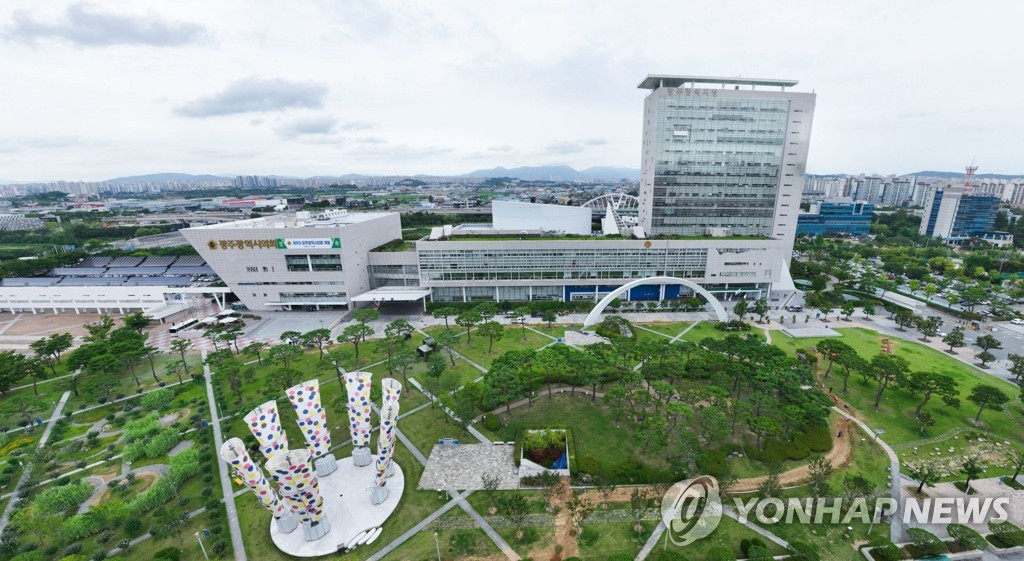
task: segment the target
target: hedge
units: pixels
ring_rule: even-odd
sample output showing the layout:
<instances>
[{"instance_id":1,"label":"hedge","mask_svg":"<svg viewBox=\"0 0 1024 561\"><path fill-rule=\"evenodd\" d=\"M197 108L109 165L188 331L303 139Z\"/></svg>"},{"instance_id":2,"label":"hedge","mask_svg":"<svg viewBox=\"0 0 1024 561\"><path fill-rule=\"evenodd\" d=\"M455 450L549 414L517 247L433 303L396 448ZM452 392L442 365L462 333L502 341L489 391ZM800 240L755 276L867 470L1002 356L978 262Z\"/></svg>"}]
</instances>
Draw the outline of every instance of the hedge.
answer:
<instances>
[{"instance_id":1,"label":"hedge","mask_svg":"<svg viewBox=\"0 0 1024 561\"><path fill-rule=\"evenodd\" d=\"M967 526L959 524L950 524L946 527L948 535L955 540L957 544L970 550L982 550L986 548L987 543L984 537L978 532Z\"/></svg>"},{"instance_id":2,"label":"hedge","mask_svg":"<svg viewBox=\"0 0 1024 561\"><path fill-rule=\"evenodd\" d=\"M105 527L105 522L101 517L90 512L88 513L75 515L65 520L61 525L60 534L64 542L70 542L97 533Z\"/></svg>"},{"instance_id":3,"label":"hedge","mask_svg":"<svg viewBox=\"0 0 1024 561\"><path fill-rule=\"evenodd\" d=\"M64 511L72 507L80 504L90 496L93 492L92 486L86 483L80 483L54 487L41 492L36 498L34 503L41 513L46 514L53 514Z\"/></svg>"},{"instance_id":4,"label":"hedge","mask_svg":"<svg viewBox=\"0 0 1024 561\"><path fill-rule=\"evenodd\" d=\"M746 451L748 456L755 460L768 463L780 463L787 460L801 460L809 456L813 452L819 453L831 450L832 446L832 440L830 428L825 425L806 425L801 429L801 433L795 436L792 442L775 439L767 439L764 443L763 449L759 450L753 446L748 446Z\"/></svg>"},{"instance_id":5,"label":"hedge","mask_svg":"<svg viewBox=\"0 0 1024 561\"><path fill-rule=\"evenodd\" d=\"M181 441L181 437L177 430L173 429L165 429L153 438L148 441L146 445L146 454L148 458L154 458L162 456Z\"/></svg>"},{"instance_id":6,"label":"hedge","mask_svg":"<svg viewBox=\"0 0 1024 561\"><path fill-rule=\"evenodd\" d=\"M144 439L160 431L161 427L158 421L156 414L150 414L148 416L125 423L123 430L123 434L126 442L132 442Z\"/></svg>"},{"instance_id":7,"label":"hedge","mask_svg":"<svg viewBox=\"0 0 1024 561\"><path fill-rule=\"evenodd\" d=\"M177 492L178 487L189 477L198 473L203 469L199 459L199 451L195 448L190 448L170 459L170 468L167 474L143 493L134 497L130 502L125 505L125 509L134 516L140 515L170 500Z\"/></svg>"},{"instance_id":8,"label":"hedge","mask_svg":"<svg viewBox=\"0 0 1024 561\"><path fill-rule=\"evenodd\" d=\"M909 547L914 549L913 553L915 558L934 557L939 555L948 551L947 545L935 535L928 531L920 528L910 528L906 531L913 544Z\"/></svg>"}]
</instances>

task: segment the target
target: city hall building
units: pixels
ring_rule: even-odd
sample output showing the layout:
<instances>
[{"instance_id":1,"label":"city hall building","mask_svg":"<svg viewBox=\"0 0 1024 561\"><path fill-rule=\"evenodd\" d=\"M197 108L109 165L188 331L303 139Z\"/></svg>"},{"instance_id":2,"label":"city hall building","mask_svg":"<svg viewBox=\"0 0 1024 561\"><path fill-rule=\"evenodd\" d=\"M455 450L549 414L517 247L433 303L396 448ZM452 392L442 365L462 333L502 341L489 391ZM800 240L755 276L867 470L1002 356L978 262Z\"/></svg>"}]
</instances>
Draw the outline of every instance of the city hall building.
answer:
<instances>
[{"instance_id":1,"label":"city hall building","mask_svg":"<svg viewBox=\"0 0 1024 561\"><path fill-rule=\"evenodd\" d=\"M560 301L596 300L630 281L659 275L691 280L724 299L736 296L769 297L778 306L795 291L788 271L795 235L816 95L789 91L796 81L649 75L639 86L651 90L645 102L638 226L610 235L582 234L580 208L549 205L495 205L492 223L438 227L420 241L402 242L400 214L330 212L314 216L304 212L285 218L276 216L187 229L182 233L250 310L352 307L364 303L422 299L442 302L555 300ZM634 287L625 297L634 300L661 300L690 296L688 289L670 284Z\"/></svg>"}]
</instances>

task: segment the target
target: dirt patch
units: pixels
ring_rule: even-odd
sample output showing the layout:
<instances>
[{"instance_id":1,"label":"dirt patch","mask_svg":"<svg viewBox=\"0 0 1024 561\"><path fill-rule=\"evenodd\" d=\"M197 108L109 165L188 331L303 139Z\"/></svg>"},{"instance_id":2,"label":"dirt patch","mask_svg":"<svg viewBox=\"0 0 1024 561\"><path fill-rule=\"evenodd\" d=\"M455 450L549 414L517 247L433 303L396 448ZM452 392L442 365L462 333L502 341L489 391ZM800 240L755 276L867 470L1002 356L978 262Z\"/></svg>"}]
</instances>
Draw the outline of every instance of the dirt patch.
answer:
<instances>
[{"instance_id":1,"label":"dirt patch","mask_svg":"<svg viewBox=\"0 0 1024 561\"><path fill-rule=\"evenodd\" d=\"M542 549L530 549L529 557L540 560L554 559L556 554L556 547L560 545L562 549L559 557L563 559L578 556L579 552L576 538L572 532L573 528L566 504L572 499L572 491L570 487L570 481L567 476L561 479L561 491L552 499L552 505L560 510L554 520L555 533L553 541L549 546Z\"/></svg>"},{"instance_id":2,"label":"dirt patch","mask_svg":"<svg viewBox=\"0 0 1024 561\"><path fill-rule=\"evenodd\" d=\"M87 331L83 326L87 323L97 322L101 314L91 313L76 314L72 313L46 314L19 314L15 323L8 328L4 335L11 336L27 336L48 335L52 333L69 332L77 337L87 335ZM116 320L122 316L113 312L110 316Z\"/></svg>"},{"instance_id":3,"label":"dirt patch","mask_svg":"<svg viewBox=\"0 0 1024 561\"><path fill-rule=\"evenodd\" d=\"M139 494L146 490L159 479L158 474L150 472L143 472L136 475L135 481L126 496L131 496ZM113 491L110 486L105 486L103 490L91 501L91 505L97 505L103 503ZM104 477L105 482L109 483L115 477Z\"/></svg>"},{"instance_id":4,"label":"dirt patch","mask_svg":"<svg viewBox=\"0 0 1024 561\"><path fill-rule=\"evenodd\" d=\"M834 469L838 471L852 460L855 449L851 432L852 422L848 422L843 418L837 418L832 425L833 435L842 432L843 437L833 437L833 448L824 456L832 462ZM809 477L809 465L806 464L779 474L780 484L784 486L792 486L801 484L807 481ZM757 486L765 480L767 476L740 479L732 489L734 491L747 491L756 490Z\"/></svg>"},{"instance_id":5,"label":"dirt patch","mask_svg":"<svg viewBox=\"0 0 1024 561\"><path fill-rule=\"evenodd\" d=\"M184 408L172 413L161 417L158 421L161 426L166 427L171 425L180 420L189 416L191 412L189 408Z\"/></svg>"}]
</instances>

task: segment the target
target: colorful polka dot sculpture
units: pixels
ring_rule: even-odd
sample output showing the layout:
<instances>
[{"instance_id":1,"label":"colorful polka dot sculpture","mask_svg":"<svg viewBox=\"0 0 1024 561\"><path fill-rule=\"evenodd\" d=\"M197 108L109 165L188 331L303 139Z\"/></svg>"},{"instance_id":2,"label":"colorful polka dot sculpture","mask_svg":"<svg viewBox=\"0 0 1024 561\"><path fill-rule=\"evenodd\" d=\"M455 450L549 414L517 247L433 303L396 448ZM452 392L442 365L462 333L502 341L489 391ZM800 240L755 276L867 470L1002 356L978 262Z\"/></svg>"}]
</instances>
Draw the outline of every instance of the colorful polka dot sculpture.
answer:
<instances>
[{"instance_id":1,"label":"colorful polka dot sculpture","mask_svg":"<svg viewBox=\"0 0 1024 561\"><path fill-rule=\"evenodd\" d=\"M276 402L268 401L248 413L245 418L248 428L256 438L259 444L262 453L269 461L277 455L289 452L287 434L282 430L280 418Z\"/></svg>"},{"instance_id":2,"label":"colorful polka dot sculpture","mask_svg":"<svg viewBox=\"0 0 1024 561\"><path fill-rule=\"evenodd\" d=\"M381 424L378 441L378 451L376 457L376 478L375 482L378 487L383 487L386 483L388 469L392 461L397 434L397 424L399 413L399 402L395 400L385 403L380 412Z\"/></svg>"},{"instance_id":3,"label":"colorful polka dot sculpture","mask_svg":"<svg viewBox=\"0 0 1024 561\"><path fill-rule=\"evenodd\" d=\"M382 405L385 406L391 402L398 403L403 386L398 380L390 378L386 378L382 380L382 392L383 400Z\"/></svg>"},{"instance_id":4,"label":"colorful polka dot sculpture","mask_svg":"<svg viewBox=\"0 0 1024 561\"><path fill-rule=\"evenodd\" d=\"M331 436L327 425L326 412L322 406L318 379L303 382L286 390L287 395L296 413L298 425L305 439L308 448L314 459L327 454L331 446Z\"/></svg>"},{"instance_id":5,"label":"colorful polka dot sculpture","mask_svg":"<svg viewBox=\"0 0 1024 561\"><path fill-rule=\"evenodd\" d=\"M348 399L347 406L351 438L355 447L365 447L369 445L370 441L372 426L370 393L372 380L372 374L367 372L352 372L345 375Z\"/></svg>"},{"instance_id":6,"label":"colorful polka dot sculpture","mask_svg":"<svg viewBox=\"0 0 1024 561\"><path fill-rule=\"evenodd\" d=\"M323 515L323 499L319 493L319 484L310 452L304 449L297 449L276 456L267 462L266 466L272 477L279 487L283 498L295 516L304 524L318 523Z\"/></svg>"},{"instance_id":7,"label":"colorful polka dot sculpture","mask_svg":"<svg viewBox=\"0 0 1024 561\"><path fill-rule=\"evenodd\" d=\"M261 467L252 460L245 449L244 443L239 438L230 438L221 448L220 455L228 464L236 475L257 497L260 503L278 519L286 514L285 507L267 480Z\"/></svg>"}]
</instances>

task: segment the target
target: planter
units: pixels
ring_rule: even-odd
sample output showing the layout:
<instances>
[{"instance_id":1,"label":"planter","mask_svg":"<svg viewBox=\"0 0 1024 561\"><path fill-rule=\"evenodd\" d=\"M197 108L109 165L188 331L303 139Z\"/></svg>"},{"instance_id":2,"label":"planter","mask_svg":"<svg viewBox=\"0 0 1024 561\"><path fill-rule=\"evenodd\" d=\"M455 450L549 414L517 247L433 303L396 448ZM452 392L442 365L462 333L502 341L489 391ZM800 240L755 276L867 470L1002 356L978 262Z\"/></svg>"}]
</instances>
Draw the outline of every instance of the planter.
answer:
<instances>
[{"instance_id":1,"label":"planter","mask_svg":"<svg viewBox=\"0 0 1024 561\"><path fill-rule=\"evenodd\" d=\"M539 475L545 473L551 473L566 477L570 476L570 453L568 443L569 433L563 429L544 429L540 430L527 430L520 453L519 478ZM561 444L555 447L527 450L527 438L533 438L537 435L545 435L549 433L558 433L561 437ZM550 467L533 460L553 459L555 465L564 457L564 467ZM558 452L558 457L554 457L554 452ZM531 437L528 435L536 435Z\"/></svg>"},{"instance_id":2,"label":"planter","mask_svg":"<svg viewBox=\"0 0 1024 561\"><path fill-rule=\"evenodd\" d=\"M1007 548L999 548L989 542L987 547L987 551L1002 558L1013 556L1022 552L1024 552L1024 545Z\"/></svg>"}]
</instances>

